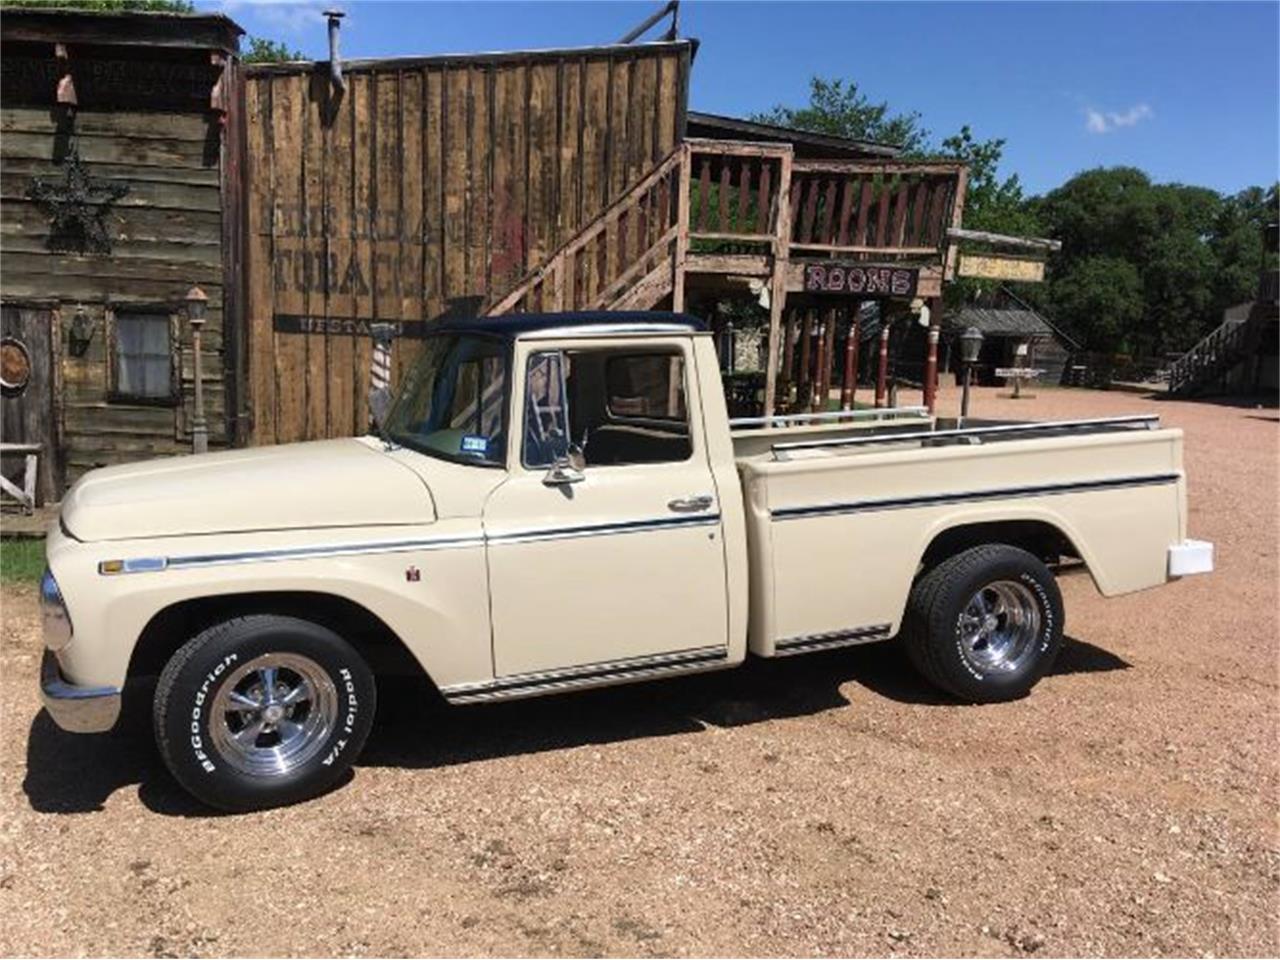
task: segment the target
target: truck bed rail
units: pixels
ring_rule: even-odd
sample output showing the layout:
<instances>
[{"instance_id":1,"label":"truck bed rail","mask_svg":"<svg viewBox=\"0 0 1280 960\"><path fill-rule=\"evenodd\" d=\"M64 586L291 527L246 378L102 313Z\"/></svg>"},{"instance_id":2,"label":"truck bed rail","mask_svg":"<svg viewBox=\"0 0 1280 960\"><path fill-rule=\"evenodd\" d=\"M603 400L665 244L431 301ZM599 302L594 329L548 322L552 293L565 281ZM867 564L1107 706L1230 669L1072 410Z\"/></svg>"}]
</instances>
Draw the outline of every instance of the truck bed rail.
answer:
<instances>
[{"instance_id":1,"label":"truck bed rail","mask_svg":"<svg viewBox=\"0 0 1280 960\"><path fill-rule=\"evenodd\" d=\"M772 426L787 426L845 420L857 421L862 420L892 420L903 417L912 417L916 418L928 416L928 408L923 406L900 407L848 410L814 413L790 414L782 413L771 416L733 418L729 420L730 430L746 428L766 428Z\"/></svg>"},{"instance_id":2,"label":"truck bed rail","mask_svg":"<svg viewBox=\"0 0 1280 960\"><path fill-rule=\"evenodd\" d=\"M1159 424L1159 415L1134 415L1118 417L1076 420L1020 423L877 435L862 437L780 442L771 446L775 455L807 450L857 447L889 443L951 441L981 444L986 438L1018 437L1077 432L1106 432L1118 430L1155 429Z\"/></svg>"}]
</instances>

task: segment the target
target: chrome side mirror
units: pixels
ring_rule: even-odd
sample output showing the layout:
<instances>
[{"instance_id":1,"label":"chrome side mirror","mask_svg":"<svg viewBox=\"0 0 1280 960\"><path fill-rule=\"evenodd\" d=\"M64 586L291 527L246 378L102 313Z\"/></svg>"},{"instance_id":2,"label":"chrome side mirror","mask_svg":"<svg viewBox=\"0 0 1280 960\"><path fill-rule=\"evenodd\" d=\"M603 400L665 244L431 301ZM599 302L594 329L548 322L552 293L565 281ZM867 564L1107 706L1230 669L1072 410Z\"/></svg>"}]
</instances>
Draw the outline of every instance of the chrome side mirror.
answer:
<instances>
[{"instance_id":1,"label":"chrome side mirror","mask_svg":"<svg viewBox=\"0 0 1280 960\"><path fill-rule=\"evenodd\" d=\"M585 479L585 457L581 448L571 445L565 455L556 458L543 478L544 485L554 486L578 483Z\"/></svg>"}]
</instances>

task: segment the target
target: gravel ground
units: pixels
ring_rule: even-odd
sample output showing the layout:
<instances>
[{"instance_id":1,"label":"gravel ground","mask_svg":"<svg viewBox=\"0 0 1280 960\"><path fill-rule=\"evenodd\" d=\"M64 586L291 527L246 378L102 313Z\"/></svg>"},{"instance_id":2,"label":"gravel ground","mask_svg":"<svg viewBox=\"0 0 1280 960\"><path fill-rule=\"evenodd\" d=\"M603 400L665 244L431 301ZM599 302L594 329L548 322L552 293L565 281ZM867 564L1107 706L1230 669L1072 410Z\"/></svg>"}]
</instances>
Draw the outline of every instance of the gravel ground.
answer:
<instances>
[{"instance_id":1,"label":"gravel ground","mask_svg":"<svg viewBox=\"0 0 1280 960\"><path fill-rule=\"evenodd\" d=\"M660 955L896 954L1275 955L1280 951L1280 839L1278 835L1277 412L1154 400L1132 395L1050 390L1015 404L986 389L975 398L975 415L1050 418L1155 411L1186 431L1192 534L1217 541L1218 573L1104 603L1085 577L1066 579L1068 644L1054 672L1023 702L978 708L953 705L916 680L893 644L752 665L735 672L514 704L459 708L436 707L411 686L389 690L369 750L346 787L309 804L249 816L209 816L171 783L147 737L146 717L129 717L126 734L65 736L38 710L35 682L40 647L33 589L5 587L0 673L3 814L0 818L0 953L49 955Z\"/></svg>"}]
</instances>

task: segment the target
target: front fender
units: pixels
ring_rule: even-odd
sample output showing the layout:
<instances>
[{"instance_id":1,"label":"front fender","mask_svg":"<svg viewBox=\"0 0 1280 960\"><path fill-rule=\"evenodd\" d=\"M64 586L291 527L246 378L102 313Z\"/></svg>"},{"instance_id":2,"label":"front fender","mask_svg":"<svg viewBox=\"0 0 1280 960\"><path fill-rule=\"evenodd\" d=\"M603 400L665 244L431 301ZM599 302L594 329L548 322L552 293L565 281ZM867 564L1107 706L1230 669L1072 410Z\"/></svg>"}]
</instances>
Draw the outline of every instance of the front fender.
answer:
<instances>
[{"instance_id":1,"label":"front fender","mask_svg":"<svg viewBox=\"0 0 1280 960\"><path fill-rule=\"evenodd\" d=\"M48 561L67 604L73 628L72 640L58 654L63 674L75 683L122 686L135 645L146 626L158 612L183 601L277 591L329 594L355 603L381 619L399 638L438 685L488 680L493 676L484 545L478 520L452 520L417 526L371 527L84 543L52 530L47 546ZM106 574L99 571L104 560L151 560L141 572Z\"/></svg>"}]
</instances>

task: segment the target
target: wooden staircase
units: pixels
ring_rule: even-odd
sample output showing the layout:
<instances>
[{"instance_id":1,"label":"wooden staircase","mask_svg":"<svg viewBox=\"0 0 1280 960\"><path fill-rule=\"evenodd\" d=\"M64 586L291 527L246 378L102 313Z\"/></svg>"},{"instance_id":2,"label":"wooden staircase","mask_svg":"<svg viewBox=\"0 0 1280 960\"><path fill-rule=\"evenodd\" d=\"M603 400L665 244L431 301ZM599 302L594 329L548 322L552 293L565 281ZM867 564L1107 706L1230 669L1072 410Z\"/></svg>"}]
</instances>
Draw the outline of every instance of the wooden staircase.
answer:
<instances>
[{"instance_id":1,"label":"wooden staircase","mask_svg":"<svg viewBox=\"0 0 1280 960\"><path fill-rule=\"evenodd\" d=\"M511 291L484 312L488 315L522 312L593 310L641 310L653 308L672 292L674 280L673 264L678 231L676 214L683 149L679 147L538 267L521 279Z\"/></svg>"},{"instance_id":2,"label":"wooden staircase","mask_svg":"<svg viewBox=\"0 0 1280 960\"><path fill-rule=\"evenodd\" d=\"M1228 319L1198 343L1172 365L1169 372L1169 393L1190 396L1205 392L1220 384L1236 365L1255 354L1267 324L1276 321L1259 300L1245 319Z\"/></svg>"}]
</instances>

